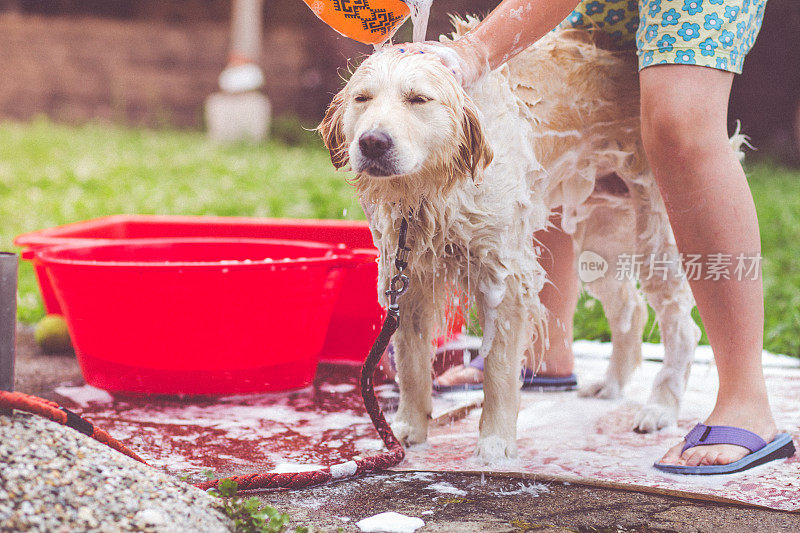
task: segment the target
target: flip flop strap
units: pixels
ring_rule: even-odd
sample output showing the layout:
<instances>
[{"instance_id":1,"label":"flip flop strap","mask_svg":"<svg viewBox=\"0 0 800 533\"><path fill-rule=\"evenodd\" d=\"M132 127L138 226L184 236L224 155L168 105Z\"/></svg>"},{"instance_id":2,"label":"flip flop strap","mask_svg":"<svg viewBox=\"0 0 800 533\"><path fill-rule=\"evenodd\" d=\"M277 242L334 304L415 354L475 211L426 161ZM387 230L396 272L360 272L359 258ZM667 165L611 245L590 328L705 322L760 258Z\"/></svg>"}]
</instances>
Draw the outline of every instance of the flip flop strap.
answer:
<instances>
[{"instance_id":1,"label":"flip flop strap","mask_svg":"<svg viewBox=\"0 0 800 533\"><path fill-rule=\"evenodd\" d=\"M766 441L756 434L745 429L729 426L709 426L702 424L698 424L685 436L685 443L682 452L692 447L700 445L727 444L735 445L744 447L752 452L756 452L767 445Z\"/></svg>"}]
</instances>

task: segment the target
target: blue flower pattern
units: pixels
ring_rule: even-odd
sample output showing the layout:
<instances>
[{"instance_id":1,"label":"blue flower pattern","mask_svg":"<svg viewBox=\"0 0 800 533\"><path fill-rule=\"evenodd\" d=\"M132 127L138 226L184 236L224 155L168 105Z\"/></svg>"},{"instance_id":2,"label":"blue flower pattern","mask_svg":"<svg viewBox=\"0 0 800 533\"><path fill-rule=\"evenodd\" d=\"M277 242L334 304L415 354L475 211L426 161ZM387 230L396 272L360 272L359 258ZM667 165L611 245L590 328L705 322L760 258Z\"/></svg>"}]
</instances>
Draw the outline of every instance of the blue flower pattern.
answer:
<instances>
[{"instance_id":1,"label":"blue flower pattern","mask_svg":"<svg viewBox=\"0 0 800 533\"><path fill-rule=\"evenodd\" d=\"M715 56L715 50L719 45L710 37L700 43L699 47L703 56Z\"/></svg>"},{"instance_id":2,"label":"blue flower pattern","mask_svg":"<svg viewBox=\"0 0 800 533\"><path fill-rule=\"evenodd\" d=\"M583 14L575 11L571 13L567 19L571 25L575 26L579 26L582 23L583 19Z\"/></svg>"},{"instance_id":3,"label":"blue flower pattern","mask_svg":"<svg viewBox=\"0 0 800 533\"><path fill-rule=\"evenodd\" d=\"M736 37L740 39L741 39L745 32L747 27L747 23L744 22L746 21L741 21L737 24L737 28Z\"/></svg>"},{"instance_id":4,"label":"blue flower pattern","mask_svg":"<svg viewBox=\"0 0 800 533\"><path fill-rule=\"evenodd\" d=\"M662 53L669 52L673 51L673 46L677 38L667 34L662 36L662 37L656 44L658 47L658 51Z\"/></svg>"},{"instance_id":5,"label":"blue flower pattern","mask_svg":"<svg viewBox=\"0 0 800 533\"><path fill-rule=\"evenodd\" d=\"M675 62L679 64L696 64L695 55L694 50L683 50L676 53Z\"/></svg>"},{"instance_id":6,"label":"blue flower pattern","mask_svg":"<svg viewBox=\"0 0 800 533\"><path fill-rule=\"evenodd\" d=\"M661 0L652 0L652 2L649 7L649 11L648 12L650 17L655 17L661 10Z\"/></svg>"},{"instance_id":7,"label":"blue flower pattern","mask_svg":"<svg viewBox=\"0 0 800 533\"><path fill-rule=\"evenodd\" d=\"M631 34L635 34L640 24L640 20L638 16L634 16L625 25L626 30Z\"/></svg>"},{"instance_id":8,"label":"blue flower pattern","mask_svg":"<svg viewBox=\"0 0 800 533\"><path fill-rule=\"evenodd\" d=\"M586 11L587 15L592 15L602 13L605 9L605 5L599 1L595 0L586 5Z\"/></svg>"},{"instance_id":9,"label":"blue flower pattern","mask_svg":"<svg viewBox=\"0 0 800 533\"><path fill-rule=\"evenodd\" d=\"M664 26L673 25L677 25L680 18L680 14L673 8L662 14L662 25Z\"/></svg>"},{"instance_id":10,"label":"blue flower pattern","mask_svg":"<svg viewBox=\"0 0 800 533\"><path fill-rule=\"evenodd\" d=\"M683 7L680 10L685 11L690 15L694 15L702 11L702 0L685 0Z\"/></svg>"},{"instance_id":11,"label":"blue flower pattern","mask_svg":"<svg viewBox=\"0 0 800 533\"><path fill-rule=\"evenodd\" d=\"M682 64L701 65L731 72L741 72L743 61L753 45L760 30L766 0L582 0L577 8L562 22L562 27L594 28L605 33L622 48L637 46L640 68L658 64Z\"/></svg>"},{"instance_id":12,"label":"blue flower pattern","mask_svg":"<svg viewBox=\"0 0 800 533\"><path fill-rule=\"evenodd\" d=\"M624 14L624 9L610 9L605 17L605 21L609 24L615 24L623 20Z\"/></svg>"},{"instance_id":13,"label":"blue flower pattern","mask_svg":"<svg viewBox=\"0 0 800 533\"><path fill-rule=\"evenodd\" d=\"M699 25L694 23L684 22L681 28L677 33L685 41L689 41L695 39L699 37Z\"/></svg>"},{"instance_id":14,"label":"blue flower pattern","mask_svg":"<svg viewBox=\"0 0 800 533\"><path fill-rule=\"evenodd\" d=\"M719 37L719 41L724 48L729 48L733 46L734 34L727 30L723 30Z\"/></svg>"},{"instance_id":15,"label":"blue flower pattern","mask_svg":"<svg viewBox=\"0 0 800 533\"><path fill-rule=\"evenodd\" d=\"M707 30L721 30L724 20L715 13L714 12L704 15L704 23L703 28Z\"/></svg>"}]
</instances>

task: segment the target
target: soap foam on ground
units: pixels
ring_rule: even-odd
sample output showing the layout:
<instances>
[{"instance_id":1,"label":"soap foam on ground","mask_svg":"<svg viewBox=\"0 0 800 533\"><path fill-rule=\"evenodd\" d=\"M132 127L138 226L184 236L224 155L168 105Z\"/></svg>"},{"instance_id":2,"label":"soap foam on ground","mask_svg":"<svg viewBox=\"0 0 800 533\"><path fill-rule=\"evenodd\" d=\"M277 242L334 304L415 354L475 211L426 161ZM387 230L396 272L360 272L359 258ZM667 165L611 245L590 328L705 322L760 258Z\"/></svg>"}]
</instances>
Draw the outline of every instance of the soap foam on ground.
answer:
<instances>
[{"instance_id":1,"label":"soap foam on ground","mask_svg":"<svg viewBox=\"0 0 800 533\"><path fill-rule=\"evenodd\" d=\"M422 519L415 517L411 517L395 512L385 512L364 519L356 523L360 530L364 532L397 533L412 533L426 524Z\"/></svg>"}]
</instances>

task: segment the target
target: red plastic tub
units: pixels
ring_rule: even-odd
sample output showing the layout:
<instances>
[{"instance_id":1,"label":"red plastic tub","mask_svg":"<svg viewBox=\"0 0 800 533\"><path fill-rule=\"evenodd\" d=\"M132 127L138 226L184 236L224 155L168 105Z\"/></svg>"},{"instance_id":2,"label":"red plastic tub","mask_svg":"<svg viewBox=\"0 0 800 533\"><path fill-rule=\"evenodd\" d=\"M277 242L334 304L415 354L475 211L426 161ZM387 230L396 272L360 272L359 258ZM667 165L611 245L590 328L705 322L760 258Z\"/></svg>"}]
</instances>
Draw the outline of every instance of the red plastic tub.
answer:
<instances>
[{"instance_id":1,"label":"red plastic tub","mask_svg":"<svg viewBox=\"0 0 800 533\"><path fill-rule=\"evenodd\" d=\"M354 249L357 255L377 258L378 253L373 244L370 229L365 221L225 217L133 215L115 215L42 230L18 236L15 240L16 245L27 248L22 258L30 258L35 250L57 245L113 241L117 242L145 238L175 238L198 237L231 238L274 238L341 244ZM360 264L343 272L343 291L335 306L330 328L319 359L325 362L360 365L365 358L380 328L383 311L377 301L377 263ZM61 305L43 268L35 265L35 269L46 312L54 314L62 314Z\"/></svg>"},{"instance_id":2,"label":"red plastic tub","mask_svg":"<svg viewBox=\"0 0 800 533\"><path fill-rule=\"evenodd\" d=\"M18 236L14 243L27 249L22 258L31 258L32 252L51 246L75 243L117 242L145 238L174 238L197 237L232 238L272 238L313 241L344 245L352 249L356 256L377 259L378 252L373 243L371 233L366 222L361 221L181 216L127 215L116 215L47 229ZM319 359L324 362L360 365L365 358L380 328L383 312L377 300L377 265L375 261L363 262L344 272L341 293L335 305L330 325ZM35 266L43 301L48 313L62 314L61 305L42 266ZM460 332L465 321L457 310L449 321L452 325L448 338Z\"/></svg>"},{"instance_id":3,"label":"red plastic tub","mask_svg":"<svg viewBox=\"0 0 800 533\"><path fill-rule=\"evenodd\" d=\"M285 390L306 386L312 382L344 270L358 260L346 249L327 244L277 240L151 239L39 248L34 259L37 267L44 268L67 320L84 377L93 386L116 392L171 394L225 394Z\"/></svg>"}]
</instances>

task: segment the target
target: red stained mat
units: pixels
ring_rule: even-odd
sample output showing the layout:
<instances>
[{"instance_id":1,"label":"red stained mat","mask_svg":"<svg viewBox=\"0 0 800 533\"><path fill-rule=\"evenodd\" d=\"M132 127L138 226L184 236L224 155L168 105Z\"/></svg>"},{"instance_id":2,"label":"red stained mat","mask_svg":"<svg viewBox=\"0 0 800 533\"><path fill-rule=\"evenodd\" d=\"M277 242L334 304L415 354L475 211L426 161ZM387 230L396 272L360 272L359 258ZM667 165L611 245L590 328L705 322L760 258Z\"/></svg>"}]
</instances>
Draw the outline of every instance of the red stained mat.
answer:
<instances>
[{"instance_id":1,"label":"red stained mat","mask_svg":"<svg viewBox=\"0 0 800 533\"><path fill-rule=\"evenodd\" d=\"M523 476L742 503L790 511L800 511L800 456L763 465L746 472L722 476L678 476L658 472L650 466L713 407L717 378L708 347L700 347L677 427L644 436L630 431L636 411L648 397L650 384L661 364L655 361L664 351L659 345L645 346L645 361L635 374L624 399L610 401L578 398L576 392L524 393L518 428L519 459L487 466L472 459L481 409L475 409L464 418L431 429L428 444L410 449L407 458L396 470L471 472L497 472ZM334 464L381 450L383 446L363 409L357 385L357 371L343 367L324 366L313 387L287 393L205 399L144 398L116 398L91 387L61 388L56 391L65 398L64 404L111 433L153 465L174 474L197 474L209 468L219 475L304 469L308 466ZM796 444L800 442L800 360L766 354L765 365L769 390L779 428L794 435ZM584 385L603 376L610 345L580 341L576 344L578 380ZM480 400L480 391L435 396L434 417ZM389 411L398 399L393 384L376 387L382 403Z\"/></svg>"}]
</instances>

